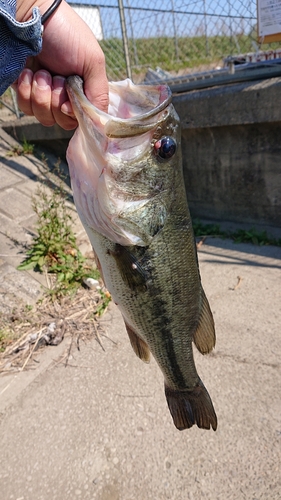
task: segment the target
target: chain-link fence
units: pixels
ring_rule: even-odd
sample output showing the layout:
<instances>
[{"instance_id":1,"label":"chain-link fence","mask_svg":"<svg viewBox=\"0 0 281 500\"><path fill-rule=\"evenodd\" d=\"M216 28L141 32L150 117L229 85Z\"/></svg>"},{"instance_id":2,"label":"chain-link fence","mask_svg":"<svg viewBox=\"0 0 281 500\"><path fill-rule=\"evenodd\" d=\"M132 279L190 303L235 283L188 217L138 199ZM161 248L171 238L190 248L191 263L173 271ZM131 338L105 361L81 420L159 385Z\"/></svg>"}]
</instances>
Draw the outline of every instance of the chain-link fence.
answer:
<instances>
[{"instance_id":1,"label":"chain-link fence","mask_svg":"<svg viewBox=\"0 0 281 500\"><path fill-rule=\"evenodd\" d=\"M99 16L100 30L99 40L106 57L108 78L112 80L117 80L129 76L137 83L143 81L150 67L153 71L158 67L173 74L203 71L223 66L223 60L228 56L249 53L255 53L259 48L257 42L257 8L256 1L250 0L193 0L189 1L169 0L141 0L105 0L102 4L88 5L87 14L84 19L90 26L94 15ZM81 14L82 5L69 0L70 4ZM266 50L269 46L263 45L261 49Z\"/></svg>"},{"instance_id":2,"label":"chain-link fence","mask_svg":"<svg viewBox=\"0 0 281 500\"><path fill-rule=\"evenodd\" d=\"M215 68L222 68L225 60L234 55L249 54L244 58L239 61L256 61L259 49L272 51L268 54L264 54L265 58L281 57L280 44L263 45L259 47L257 41L257 9L256 0L153 0L104 0L102 4L93 3L94 0L67 0L90 27L99 41L106 57L107 75L110 80L119 80L129 76L136 83L155 80L162 76L167 77L166 71L171 75L184 75L192 73L206 72ZM8 102L2 97L1 104L14 107L11 95L7 95Z\"/></svg>"}]
</instances>

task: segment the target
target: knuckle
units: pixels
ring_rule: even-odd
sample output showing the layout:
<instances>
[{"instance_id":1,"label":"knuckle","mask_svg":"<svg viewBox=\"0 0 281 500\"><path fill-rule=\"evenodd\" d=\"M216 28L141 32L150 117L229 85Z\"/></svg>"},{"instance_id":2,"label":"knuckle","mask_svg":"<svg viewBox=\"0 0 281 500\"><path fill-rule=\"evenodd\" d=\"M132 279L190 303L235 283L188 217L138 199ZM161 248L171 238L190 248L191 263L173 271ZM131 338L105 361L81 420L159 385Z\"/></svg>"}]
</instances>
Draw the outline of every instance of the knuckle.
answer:
<instances>
[{"instance_id":1,"label":"knuckle","mask_svg":"<svg viewBox=\"0 0 281 500\"><path fill-rule=\"evenodd\" d=\"M108 94L104 94L100 96L99 97L99 101L100 109L106 111L107 113L109 102L109 98Z\"/></svg>"},{"instance_id":2,"label":"knuckle","mask_svg":"<svg viewBox=\"0 0 281 500\"><path fill-rule=\"evenodd\" d=\"M105 64L105 57L103 53L99 53L96 58L96 64L98 64L100 66L104 66Z\"/></svg>"},{"instance_id":3,"label":"knuckle","mask_svg":"<svg viewBox=\"0 0 281 500\"><path fill-rule=\"evenodd\" d=\"M45 118L35 116L41 124L45 126L46 127L50 127L54 125L56 124L54 123L56 123L54 119L47 119L44 117Z\"/></svg>"},{"instance_id":4,"label":"knuckle","mask_svg":"<svg viewBox=\"0 0 281 500\"><path fill-rule=\"evenodd\" d=\"M55 120L58 125L65 130L71 130L77 127L77 121L71 118L60 112L59 112L55 114Z\"/></svg>"},{"instance_id":5,"label":"knuckle","mask_svg":"<svg viewBox=\"0 0 281 500\"><path fill-rule=\"evenodd\" d=\"M105 67L105 55L101 49L96 51L95 50L94 57L94 65L101 66L101 67Z\"/></svg>"}]
</instances>

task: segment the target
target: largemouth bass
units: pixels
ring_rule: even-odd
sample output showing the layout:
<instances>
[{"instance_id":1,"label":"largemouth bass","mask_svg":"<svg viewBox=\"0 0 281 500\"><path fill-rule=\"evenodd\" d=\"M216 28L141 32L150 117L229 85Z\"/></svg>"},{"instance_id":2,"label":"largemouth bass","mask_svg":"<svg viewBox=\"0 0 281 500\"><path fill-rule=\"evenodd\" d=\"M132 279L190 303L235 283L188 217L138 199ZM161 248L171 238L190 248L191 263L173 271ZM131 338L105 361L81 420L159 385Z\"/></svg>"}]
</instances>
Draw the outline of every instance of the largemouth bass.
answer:
<instances>
[{"instance_id":1,"label":"largemouth bass","mask_svg":"<svg viewBox=\"0 0 281 500\"><path fill-rule=\"evenodd\" d=\"M167 403L175 425L180 431L196 424L203 429L217 428L217 419L211 399L197 372L194 361L192 347L192 341L202 354L210 352L215 344L215 332L212 314L201 284L194 236L187 203L182 171L179 119L171 102L171 92L167 86L138 86L127 80L110 84L110 102L108 114L97 109L84 96L82 80L77 75L67 79L67 89L72 106L79 125L68 147L67 155L75 204L79 215L91 242L106 286L122 313L132 347L139 358L148 363L151 352L164 376Z\"/></svg>"}]
</instances>

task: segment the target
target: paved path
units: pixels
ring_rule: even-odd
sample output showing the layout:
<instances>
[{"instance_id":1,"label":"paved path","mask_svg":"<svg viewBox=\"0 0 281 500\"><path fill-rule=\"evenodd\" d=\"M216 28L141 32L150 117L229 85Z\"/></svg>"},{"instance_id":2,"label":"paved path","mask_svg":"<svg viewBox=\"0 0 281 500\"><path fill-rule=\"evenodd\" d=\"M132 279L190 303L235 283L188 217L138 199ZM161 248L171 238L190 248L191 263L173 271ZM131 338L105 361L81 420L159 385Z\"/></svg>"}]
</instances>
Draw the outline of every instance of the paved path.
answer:
<instances>
[{"instance_id":1,"label":"paved path","mask_svg":"<svg viewBox=\"0 0 281 500\"><path fill-rule=\"evenodd\" d=\"M21 301L31 304L37 300L42 292L42 285L46 287L45 277L31 271L27 272L19 272L16 268L22 261L24 256L22 244L30 243L36 230L35 224L36 216L32 208L32 196L36 194L39 185L46 180L46 167L43 161L32 155L22 155L18 156L11 154L15 146L21 146L13 138L3 131L0 126L0 247L0 312L8 312ZM85 245L90 249L85 232L75 216L76 232L81 246ZM53 167L58 161L57 157L49 153L47 159L48 164Z\"/></svg>"},{"instance_id":2,"label":"paved path","mask_svg":"<svg viewBox=\"0 0 281 500\"><path fill-rule=\"evenodd\" d=\"M211 355L203 357L195 353L198 370L212 397L218 416L218 432L191 429L181 432L174 429L164 396L162 375L154 362L147 365L138 360L130 347L120 315L113 305L102 320L109 339L104 338L105 353L95 340L81 345L81 351L74 352L67 368L57 361L67 345L66 341L58 347L46 349L36 371L0 377L0 500L159 500L242 500L281 500L281 381L280 358L281 292L281 249L274 247L258 247L250 245L235 245L230 240L208 239L198 252L202 279L214 315L217 333L217 347ZM27 164L22 172L5 160L1 164L2 184L6 174L7 185L2 185L0 193L1 235L1 253L9 253L9 248L3 252L3 220L8 230L28 231L31 214L24 211L28 205L28 198L21 212L13 212L15 199L26 195L30 180L31 165ZM15 272L14 261L2 256L2 266L9 266ZM14 296L22 290L20 282L13 289ZM31 282L36 283L33 276L28 276L27 294ZM5 277L0 268L1 287ZM37 296L32 285L31 299ZM2 194L7 197L4 206Z\"/></svg>"}]
</instances>

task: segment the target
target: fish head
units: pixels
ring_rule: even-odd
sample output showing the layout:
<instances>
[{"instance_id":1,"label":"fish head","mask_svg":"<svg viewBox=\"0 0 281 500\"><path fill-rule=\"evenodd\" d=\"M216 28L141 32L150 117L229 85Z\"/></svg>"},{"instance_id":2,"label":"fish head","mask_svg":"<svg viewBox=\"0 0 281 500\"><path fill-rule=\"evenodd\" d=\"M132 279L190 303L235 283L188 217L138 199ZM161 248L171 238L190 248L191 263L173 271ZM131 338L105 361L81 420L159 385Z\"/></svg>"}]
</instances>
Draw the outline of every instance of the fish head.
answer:
<instances>
[{"instance_id":1,"label":"fish head","mask_svg":"<svg viewBox=\"0 0 281 500\"><path fill-rule=\"evenodd\" d=\"M69 144L67 155L74 198L77 210L84 225L118 244L146 246L163 226L167 213L167 207L171 202L175 169L181 161L180 154L180 138L179 119L171 103L171 91L167 85L135 85L128 79L118 82L109 82L109 106L107 114L95 107L86 97L83 90L83 83L80 77L72 76L67 79L67 89L74 113L79 124Z\"/></svg>"}]
</instances>

